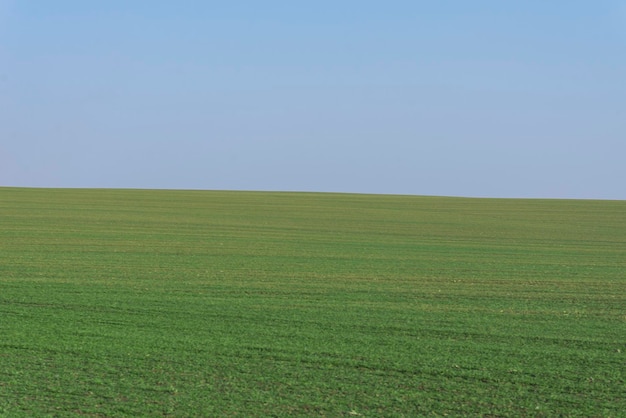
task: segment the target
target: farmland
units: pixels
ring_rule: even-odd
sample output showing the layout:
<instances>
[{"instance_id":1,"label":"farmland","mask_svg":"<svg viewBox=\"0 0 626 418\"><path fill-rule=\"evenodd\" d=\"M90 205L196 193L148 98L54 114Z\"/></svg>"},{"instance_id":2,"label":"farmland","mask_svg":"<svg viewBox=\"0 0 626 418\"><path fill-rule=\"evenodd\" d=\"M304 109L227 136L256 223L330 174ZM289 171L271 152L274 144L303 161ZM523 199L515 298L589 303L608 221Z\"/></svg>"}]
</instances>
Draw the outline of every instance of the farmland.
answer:
<instances>
[{"instance_id":1,"label":"farmland","mask_svg":"<svg viewBox=\"0 0 626 418\"><path fill-rule=\"evenodd\" d=\"M308 193L0 188L0 416L441 416L445 415L540 416L623 416L626 406L626 201L484 199Z\"/></svg>"}]
</instances>

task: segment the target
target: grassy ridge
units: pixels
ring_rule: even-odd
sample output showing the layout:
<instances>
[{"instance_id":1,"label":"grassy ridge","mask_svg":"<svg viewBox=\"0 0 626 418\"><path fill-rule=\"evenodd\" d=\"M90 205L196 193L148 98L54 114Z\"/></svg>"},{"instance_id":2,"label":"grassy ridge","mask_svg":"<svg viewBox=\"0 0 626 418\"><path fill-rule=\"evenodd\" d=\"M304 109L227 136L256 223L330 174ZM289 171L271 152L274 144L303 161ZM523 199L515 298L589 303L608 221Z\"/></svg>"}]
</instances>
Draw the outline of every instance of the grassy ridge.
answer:
<instances>
[{"instance_id":1,"label":"grassy ridge","mask_svg":"<svg viewBox=\"0 0 626 418\"><path fill-rule=\"evenodd\" d=\"M626 201L513 200L291 193L107 190L0 189L0 416L65 415L105 416L136 415L252 415L403 416L452 414L621 416L626 407Z\"/></svg>"}]
</instances>

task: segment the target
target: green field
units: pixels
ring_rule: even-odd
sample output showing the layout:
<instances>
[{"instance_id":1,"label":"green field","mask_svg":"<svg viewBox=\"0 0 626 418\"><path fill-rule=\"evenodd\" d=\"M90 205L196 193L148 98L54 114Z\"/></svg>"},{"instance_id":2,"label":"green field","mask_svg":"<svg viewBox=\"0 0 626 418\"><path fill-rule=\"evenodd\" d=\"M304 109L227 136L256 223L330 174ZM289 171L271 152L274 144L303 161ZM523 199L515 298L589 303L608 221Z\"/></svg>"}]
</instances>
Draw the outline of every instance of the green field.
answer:
<instances>
[{"instance_id":1,"label":"green field","mask_svg":"<svg viewBox=\"0 0 626 418\"><path fill-rule=\"evenodd\" d=\"M365 416L626 416L626 201L523 200L296 193L48 189L0 188L0 416Z\"/></svg>"}]
</instances>

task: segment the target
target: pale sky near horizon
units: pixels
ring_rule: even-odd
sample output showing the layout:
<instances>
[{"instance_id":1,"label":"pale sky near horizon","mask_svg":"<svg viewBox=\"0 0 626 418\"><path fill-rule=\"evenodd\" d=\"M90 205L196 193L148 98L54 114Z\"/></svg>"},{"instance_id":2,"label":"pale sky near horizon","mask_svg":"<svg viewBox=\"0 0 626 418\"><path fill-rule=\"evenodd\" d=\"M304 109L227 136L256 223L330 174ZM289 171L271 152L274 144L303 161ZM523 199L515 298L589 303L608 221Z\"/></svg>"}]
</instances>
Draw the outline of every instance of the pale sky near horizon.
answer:
<instances>
[{"instance_id":1,"label":"pale sky near horizon","mask_svg":"<svg viewBox=\"0 0 626 418\"><path fill-rule=\"evenodd\" d=\"M491 197L626 199L626 0L566 1L365 1L156 1L0 0L0 186L155 188L312 191Z\"/></svg>"}]
</instances>

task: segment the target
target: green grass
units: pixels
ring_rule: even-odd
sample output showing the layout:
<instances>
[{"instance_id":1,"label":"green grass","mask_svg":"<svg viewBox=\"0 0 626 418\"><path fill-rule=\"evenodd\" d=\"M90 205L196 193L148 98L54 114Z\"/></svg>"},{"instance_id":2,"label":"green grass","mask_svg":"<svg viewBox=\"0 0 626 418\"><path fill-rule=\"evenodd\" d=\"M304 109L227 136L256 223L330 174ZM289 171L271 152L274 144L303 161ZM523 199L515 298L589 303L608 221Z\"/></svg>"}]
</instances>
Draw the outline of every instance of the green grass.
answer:
<instances>
[{"instance_id":1,"label":"green grass","mask_svg":"<svg viewBox=\"0 0 626 418\"><path fill-rule=\"evenodd\" d=\"M67 190L0 188L0 416L410 416L626 416L626 201L514 200L292 193L108 190Z\"/></svg>"}]
</instances>

